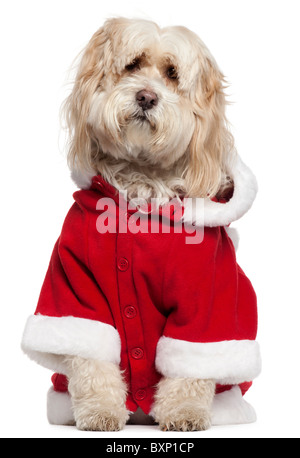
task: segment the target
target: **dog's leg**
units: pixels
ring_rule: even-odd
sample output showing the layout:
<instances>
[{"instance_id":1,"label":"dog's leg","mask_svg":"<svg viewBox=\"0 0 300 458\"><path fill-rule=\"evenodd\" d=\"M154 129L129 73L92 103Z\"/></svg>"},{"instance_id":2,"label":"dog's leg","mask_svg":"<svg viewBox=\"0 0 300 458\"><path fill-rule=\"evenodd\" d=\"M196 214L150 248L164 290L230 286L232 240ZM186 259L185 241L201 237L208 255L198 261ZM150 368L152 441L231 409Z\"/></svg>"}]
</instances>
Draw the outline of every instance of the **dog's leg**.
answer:
<instances>
[{"instance_id":1,"label":"dog's leg","mask_svg":"<svg viewBox=\"0 0 300 458\"><path fill-rule=\"evenodd\" d=\"M93 360L88 360L78 357L67 357L65 360L68 368L69 392L71 394L73 410L77 428L81 430L100 431L114 431L121 430L124 426L129 418L129 413L125 406L127 391L121 372L118 366L109 362L101 362Z\"/></svg>"},{"instance_id":2,"label":"dog's leg","mask_svg":"<svg viewBox=\"0 0 300 458\"><path fill-rule=\"evenodd\" d=\"M165 431L198 431L208 429L211 425L210 412L215 390L215 382L211 380L204 380L189 378L163 378L158 385L153 412L156 420L159 424L160 428Z\"/></svg>"}]
</instances>

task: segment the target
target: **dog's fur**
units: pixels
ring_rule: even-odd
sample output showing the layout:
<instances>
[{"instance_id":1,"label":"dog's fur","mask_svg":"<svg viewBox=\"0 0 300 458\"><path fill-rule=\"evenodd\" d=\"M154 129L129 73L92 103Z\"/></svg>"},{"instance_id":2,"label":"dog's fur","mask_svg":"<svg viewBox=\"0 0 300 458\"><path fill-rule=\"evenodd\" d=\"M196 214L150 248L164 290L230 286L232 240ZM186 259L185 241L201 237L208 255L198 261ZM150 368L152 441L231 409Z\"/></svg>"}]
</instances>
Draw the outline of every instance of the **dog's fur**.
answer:
<instances>
[{"instance_id":1,"label":"dog's fur","mask_svg":"<svg viewBox=\"0 0 300 458\"><path fill-rule=\"evenodd\" d=\"M210 52L196 34L183 27L170 27L161 29L151 21L118 18L109 20L94 35L82 55L73 90L65 104L64 109L70 136L69 163L76 176L99 174L119 190L127 190L128 199L158 199L161 205L176 196L199 197L215 196L228 190L231 184L227 165L235 153L233 137L228 129L225 114L224 78ZM126 388L119 368L110 364L67 357L68 365L69 390L72 397L77 428L91 430L117 430L122 428L128 420L128 413L125 408ZM162 429L187 431L207 429L210 424L210 409L216 384L209 380L163 378L158 385L153 412L156 420ZM153 109L145 111L137 104L136 95L141 90L150 91L158 96L158 103Z\"/></svg>"}]
</instances>

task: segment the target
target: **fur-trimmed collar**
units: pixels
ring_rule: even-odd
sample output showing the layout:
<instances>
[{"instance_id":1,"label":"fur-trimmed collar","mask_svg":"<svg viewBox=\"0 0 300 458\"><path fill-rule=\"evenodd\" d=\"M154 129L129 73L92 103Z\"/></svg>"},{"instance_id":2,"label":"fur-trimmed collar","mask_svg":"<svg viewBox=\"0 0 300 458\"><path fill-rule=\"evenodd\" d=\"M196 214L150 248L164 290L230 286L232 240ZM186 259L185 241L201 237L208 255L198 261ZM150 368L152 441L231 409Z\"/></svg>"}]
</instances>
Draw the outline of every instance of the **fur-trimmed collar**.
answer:
<instances>
[{"instance_id":1,"label":"fur-trimmed collar","mask_svg":"<svg viewBox=\"0 0 300 458\"><path fill-rule=\"evenodd\" d=\"M227 203L219 203L207 198L191 199L184 199L184 207L183 222L189 224L200 226L214 227L219 226L226 226L242 217L251 207L255 199L258 190L257 181L253 173L247 165L237 156L228 167L230 175L234 184L234 189L232 198ZM95 175L93 171L87 172L84 174L73 170L71 174L73 180L80 189L90 189L92 180ZM194 205L197 200L200 205Z\"/></svg>"}]
</instances>

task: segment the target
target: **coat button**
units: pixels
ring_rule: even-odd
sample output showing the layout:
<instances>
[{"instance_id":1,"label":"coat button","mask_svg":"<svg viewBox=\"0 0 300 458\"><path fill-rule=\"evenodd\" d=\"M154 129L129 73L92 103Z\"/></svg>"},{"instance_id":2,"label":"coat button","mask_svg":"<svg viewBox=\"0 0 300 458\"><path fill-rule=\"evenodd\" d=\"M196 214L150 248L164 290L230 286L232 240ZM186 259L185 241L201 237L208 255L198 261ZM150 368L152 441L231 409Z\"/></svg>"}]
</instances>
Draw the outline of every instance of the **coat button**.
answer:
<instances>
[{"instance_id":1,"label":"coat button","mask_svg":"<svg viewBox=\"0 0 300 458\"><path fill-rule=\"evenodd\" d=\"M139 401L144 400L146 398L147 394L146 390L142 389L140 389L136 391L135 395L135 399Z\"/></svg>"},{"instance_id":2,"label":"coat button","mask_svg":"<svg viewBox=\"0 0 300 458\"><path fill-rule=\"evenodd\" d=\"M119 270L123 272L124 272L128 270L129 264L128 260L125 258L120 258L118 262L118 266L117 264Z\"/></svg>"},{"instance_id":3,"label":"coat button","mask_svg":"<svg viewBox=\"0 0 300 458\"><path fill-rule=\"evenodd\" d=\"M126 318L131 319L135 317L136 317L137 313L136 308L133 306L127 306L124 310L124 314Z\"/></svg>"},{"instance_id":4,"label":"coat button","mask_svg":"<svg viewBox=\"0 0 300 458\"><path fill-rule=\"evenodd\" d=\"M143 358L144 354L144 351L140 348L133 348L135 349L131 350L131 355L134 359L138 360L142 358Z\"/></svg>"}]
</instances>

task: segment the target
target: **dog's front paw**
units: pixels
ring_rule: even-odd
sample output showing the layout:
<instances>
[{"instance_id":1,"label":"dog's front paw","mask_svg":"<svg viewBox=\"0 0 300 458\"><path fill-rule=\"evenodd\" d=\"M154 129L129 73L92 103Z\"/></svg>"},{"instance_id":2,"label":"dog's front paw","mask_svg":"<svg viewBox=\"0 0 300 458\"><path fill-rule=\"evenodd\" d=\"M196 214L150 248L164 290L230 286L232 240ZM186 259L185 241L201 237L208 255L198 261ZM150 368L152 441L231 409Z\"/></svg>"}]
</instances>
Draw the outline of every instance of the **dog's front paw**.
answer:
<instances>
[{"instance_id":1,"label":"dog's front paw","mask_svg":"<svg viewBox=\"0 0 300 458\"><path fill-rule=\"evenodd\" d=\"M104 400L100 403L97 397L95 397L87 402L82 399L73 409L76 422L76 426L79 430L88 431L119 431L123 429L129 418L129 413L124 404L119 404L112 402L108 399L105 405Z\"/></svg>"},{"instance_id":2,"label":"dog's front paw","mask_svg":"<svg viewBox=\"0 0 300 458\"><path fill-rule=\"evenodd\" d=\"M123 379L119 367L112 363L92 360L86 360L79 357L67 357L66 361L69 372L69 383L68 388L71 395L73 411L76 425L79 430L90 431L119 431L124 427L129 418L129 413L126 408L126 398L127 394L126 385Z\"/></svg>"},{"instance_id":3,"label":"dog's front paw","mask_svg":"<svg viewBox=\"0 0 300 458\"><path fill-rule=\"evenodd\" d=\"M211 425L210 411L215 389L215 382L209 380L189 379L177 378L179 379L162 378L158 385L154 403L153 412L156 421L159 425L160 429L164 431L180 431L184 432L191 431L200 431L207 430Z\"/></svg>"},{"instance_id":4,"label":"dog's front paw","mask_svg":"<svg viewBox=\"0 0 300 458\"><path fill-rule=\"evenodd\" d=\"M76 420L76 426L79 430L86 431L119 431L123 429L125 425L128 418L128 413L124 411L124 414L120 416L115 416L106 412L94 412L86 415L78 416Z\"/></svg>"},{"instance_id":5,"label":"dog's front paw","mask_svg":"<svg viewBox=\"0 0 300 458\"><path fill-rule=\"evenodd\" d=\"M174 413L170 412L163 418L160 419L159 426L162 431L178 431L182 432L197 431L203 431L209 429L211 425L211 420L209 411L204 409L186 408L185 409L183 405L183 410L177 410Z\"/></svg>"}]
</instances>

